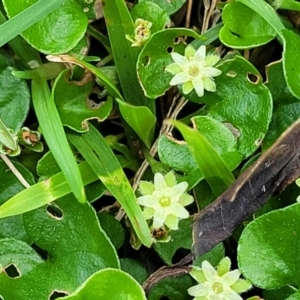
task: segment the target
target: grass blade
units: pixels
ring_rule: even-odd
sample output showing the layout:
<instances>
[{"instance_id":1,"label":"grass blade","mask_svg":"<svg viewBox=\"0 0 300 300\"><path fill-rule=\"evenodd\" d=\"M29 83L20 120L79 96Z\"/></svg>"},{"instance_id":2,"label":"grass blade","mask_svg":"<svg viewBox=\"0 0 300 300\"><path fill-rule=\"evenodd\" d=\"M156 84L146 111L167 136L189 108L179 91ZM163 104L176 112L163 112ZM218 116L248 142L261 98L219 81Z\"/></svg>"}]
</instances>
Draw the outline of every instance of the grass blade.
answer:
<instances>
[{"instance_id":1,"label":"grass blade","mask_svg":"<svg viewBox=\"0 0 300 300\"><path fill-rule=\"evenodd\" d=\"M32 81L32 99L35 111L45 139L57 163L64 174L71 188L71 189L78 201L84 203L86 200L82 179L78 167L77 163L71 150L64 132L63 126L54 102L53 97L52 97L46 80L40 76L36 76Z\"/></svg>"},{"instance_id":2,"label":"grass blade","mask_svg":"<svg viewBox=\"0 0 300 300\"><path fill-rule=\"evenodd\" d=\"M80 152L106 187L122 206L132 224L137 235L143 244L149 247L151 244L151 238L148 226L140 208L136 201L136 198L131 186L117 159L104 138L90 123L89 126L90 130L88 132L81 135L71 132L67 134L68 138L71 142Z\"/></svg>"}]
</instances>

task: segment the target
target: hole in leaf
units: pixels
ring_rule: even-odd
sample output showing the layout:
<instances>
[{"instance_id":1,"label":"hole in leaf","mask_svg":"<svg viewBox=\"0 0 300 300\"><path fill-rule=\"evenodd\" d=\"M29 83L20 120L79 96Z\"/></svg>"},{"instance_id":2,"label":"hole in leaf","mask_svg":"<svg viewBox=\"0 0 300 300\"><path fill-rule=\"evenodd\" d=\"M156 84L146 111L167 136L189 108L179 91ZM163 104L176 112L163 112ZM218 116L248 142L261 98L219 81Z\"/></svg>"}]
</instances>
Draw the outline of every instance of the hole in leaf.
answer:
<instances>
[{"instance_id":1,"label":"hole in leaf","mask_svg":"<svg viewBox=\"0 0 300 300\"><path fill-rule=\"evenodd\" d=\"M58 298L60 297L64 297L69 295L70 294L65 291L53 291L50 296L49 299L49 300L53 300Z\"/></svg>"},{"instance_id":2,"label":"hole in leaf","mask_svg":"<svg viewBox=\"0 0 300 300\"><path fill-rule=\"evenodd\" d=\"M49 256L47 251L46 251L42 249L34 243L34 244L31 245L31 247L35 250L37 254L39 254L42 259L47 260Z\"/></svg>"},{"instance_id":3,"label":"hole in leaf","mask_svg":"<svg viewBox=\"0 0 300 300\"><path fill-rule=\"evenodd\" d=\"M239 38L240 38L242 37L238 34L230 30L231 34Z\"/></svg>"},{"instance_id":4,"label":"hole in leaf","mask_svg":"<svg viewBox=\"0 0 300 300\"><path fill-rule=\"evenodd\" d=\"M150 57L148 56L144 56L142 59L142 64L145 68L146 67L150 64Z\"/></svg>"},{"instance_id":5,"label":"hole in leaf","mask_svg":"<svg viewBox=\"0 0 300 300\"><path fill-rule=\"evenodd\" d=\"M227 127L231 132L233 134L235 138L239 138L241 135L240 130L237 128L233 126L233 124L225 122L222 124Z\"/></svg>"},{"instance_id":6,"label":"hole in leaf","mask_svg":"<svg viewBox=\"0 0 300 300\"><path fill-rule=\"evenodd\" d=\"M175 37L173 41L174 43L175 44L186 43L185 39L183 38L185 37L179 36L177 37Z\"/></svg>"},{"instance_id":7,"label":"hole in leaf","mask_svg":"<svg viewBox=\"0 0 300 300\"><path fill-rule=\"evenodd\" d=\"M62 219L63 215L63 212L62 211L57 205L53 204L48 204L46 208L47 212L51 215L50 216L56 219Z\"/></svg>"},{"instance_id":8,"label":"hole in leaf","mask_svg":"<svg viewBox=\"0 0 300 300\"><path fill-rule=\"evenodd\" d=\"M4 269L4 270L8 277L12 278L16 278L21 276L21 275L19 271L15 265L13 264L10 265L5 268Z\"/></svg>"},{"instance_id":9,"label":"hole in leaf","mask_svg":"<svg viewBox=\"0 0 300 300\"><path fill-rule=\"evenodd\" d=\"M257 75L251 73L247 73L247 78L249 82L256 84L258 84L260 80L260 77Z\"/></svg>"},{"instance_id":10,"label":"hole in leaf","mask_svg":"<svg viewBox=\"0 0 300 300\"><path fill-rule=\"evenodd\" d=\"M170 45L167 49L167 53L169 53L169 54L173 52L174 48L171 46Z\"/></svg>"},{"instance_id":11,"label":"hole in leaf","mask_svg":"<svg viewBox=\"0 0 300 300\"><path fill-rule=\"evenodd\" d=\"M237 76L237 72L232 70L228 71L226 74L226 76L231 77L233 78Z\"/></svg>"},{"instance_id":12,"label":"hole in leaf","mask_svg":"<svg viewBox=\"0 0 300 300\"><path fill-rule=\"evenodd\" d=\"M255 143L257 146L261 146L260 145L262 142L262 138L261 140L260 138L256 140Z\"/></svg>"}]
</instances>

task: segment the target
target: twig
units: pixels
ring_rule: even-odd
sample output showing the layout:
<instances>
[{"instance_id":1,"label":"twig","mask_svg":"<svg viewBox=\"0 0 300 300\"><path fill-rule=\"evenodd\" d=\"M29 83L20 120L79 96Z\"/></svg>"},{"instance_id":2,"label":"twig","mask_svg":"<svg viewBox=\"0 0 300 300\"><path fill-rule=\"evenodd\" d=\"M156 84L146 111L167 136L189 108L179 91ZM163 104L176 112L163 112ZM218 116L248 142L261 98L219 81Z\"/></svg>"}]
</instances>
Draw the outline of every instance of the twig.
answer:
<instances>
[{"instance_id":1,"label":"twig","mask_svg":"<svg viewBox=\"0 0 300 300\"><path fill-rule=\"evenodd\" d=\"M23 185L24 187L29 188L30 186L30 185L25 179L23 176L17 169L13 164L8 158L6 155L2 154L0 154L0 156L2 159L12 172Z\"/></svg>"}]
</instances>

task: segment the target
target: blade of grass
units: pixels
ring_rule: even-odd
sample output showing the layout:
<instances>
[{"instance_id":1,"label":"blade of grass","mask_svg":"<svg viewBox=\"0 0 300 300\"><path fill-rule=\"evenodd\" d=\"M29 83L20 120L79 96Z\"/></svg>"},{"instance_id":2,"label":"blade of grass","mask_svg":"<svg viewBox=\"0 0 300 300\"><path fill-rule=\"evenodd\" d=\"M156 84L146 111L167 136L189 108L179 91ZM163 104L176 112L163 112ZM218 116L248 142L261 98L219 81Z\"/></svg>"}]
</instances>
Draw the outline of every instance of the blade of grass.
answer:
<instances>
[{"instance_id":1,"label":"blade of grass","mask_svg":"<svg viewBox=\"0 0 300 300\"><path fill-rule=\"evenodd\" d=\"M79 171L78 166L67 140L59 114L56 108L54 100L50 93L50 91L46 80L40 76L36 76L32 81L32 99L34 108L44 137L57 163L64 174L71 188L71 189L78 201L84 203L86 200L82 179Z\"/></svg>"},{"instance_id":2,"label":"blade of grass","mask_svg":"<svg viewBox=\"0 0 300 300\"><path fill-rule=\"evenodd\" d=\"M24 213L38 208L56 200L72 192L70 187L63 173L61 172L56 174L49 178L31 186L17 194L0 206L0 218L3 218ZM84 185L87 185L98 180L99 180L95 173L91 169L87 162L83 162L78 165L82 178Z\"/></svg>"},{"instance_id":3,"label":"blade of grass","mask_svg":"<svg viewBox=\"0 0 300 300\"><path fill-rule=\"evenodd\" d=\"M26 68L30 68L28 64L29 62L34 60L41 64L42 62L39 55L39 52L31 47L22 37L18 36L13 39L9 41L9 45L13 50L14 52L21 61ZM3 13L0 10L0 24L1 24L7 21Z\"/></svg>"},{"instance_id":4,"label":"blade of grass","mask_svg":"<svg viewBox=\"0 0 300 300\"><path fill-rule=\"evenodd\" d=\"M231 172L228 168L223 160L220 156L207 140L201 133L196 130L191 128L184 124L180 122L171 120L170 123L174 125L181 133L187 143L191 153L195 159L201 171L216 197L220 195L233 183L235 179Z\"/></svg>"},{"instance_id":5,"label":"blade of grass","mask_svg":"<svg viewBox=\"0 0 300 300\"><path fill-rule=\"evenodd\" d=\"M137 235L143 244L150 247L151 243L151 238L149 229L145 219L142 214L141 209L137 203L135 195L132 188L117 159L104 138L90 123L89 125L89 131L81 135L74 132L68 132L67 135L70 141L79 151L89 164L93 170L106 187L122 206L132 224Z\"/></svg>"},{"instance_id":6,"label":"blade of grass","mask_svg":"<svg viewBox=\"0 0 300 300\"><path fill-rule=\"evenodd\" d=\"M46 56L46 57L49 61L56 62L65 62L78 65L79 66L87 70L88 70L99 78L101 82L106 88L111 95L112 97L123 99L123 98L120 92L116 86L101 70L94 66L86 62L69 55L59 55L55 56L51 55Z\"/></svg>"},{"instance_id":7,"label":"blade of grass","mask_svg":"<svg viewBox=\"0 0 300 300\"><path fill-rule=\"evenodd\" d=\"M133 34L134 30L134 26L133 21L124 0L103 0L102 4L112 51L124 97L126 102L136 105L147 106L153 114L155 110L155 103L152 99L148 99L144 94L137 78L136 65L138 56L140 52L141 48L137 47L132 47L129 41L125 38L126 34Z\"/></svg>"},{"instance_id":8,"label":"blade of grass","mask_svg":"<svg viewBox=\"0 0 300 300\"><path fill-rule=\"evenodd\" d=\"M66 0L39 0L28 8L4 23L0 27L0 47L18 35L37 22L53 11L61 6Z\"/></svg>"}]
</instances>

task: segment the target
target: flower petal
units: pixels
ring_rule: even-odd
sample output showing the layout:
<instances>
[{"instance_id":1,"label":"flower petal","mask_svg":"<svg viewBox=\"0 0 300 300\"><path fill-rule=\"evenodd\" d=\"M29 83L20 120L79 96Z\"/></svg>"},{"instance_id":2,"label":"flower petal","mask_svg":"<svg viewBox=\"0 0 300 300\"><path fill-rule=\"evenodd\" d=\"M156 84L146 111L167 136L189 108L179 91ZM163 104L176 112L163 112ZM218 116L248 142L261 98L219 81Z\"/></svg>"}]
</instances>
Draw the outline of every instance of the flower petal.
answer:
<instances>
[{"instance_id":1,"label":"flower petal","mask_svg":"<svg viewBox=\"0 0 300 300\"><path fill-rule=\"evenodd\" d=\"M222 71L216 68L210 67L203 67L201 71L202 71L202 72L205 76L206 77L214 77L219 76L222 72Z\"/></svg>"},{"instance_id":2,"label":"flower petal","mask_svg":"<svg viewBox=\"0 0 300 300\"><path fill-rule=\"evenodd\" d=\"M207 280L206 279L204 275L203 270L201 268L194 266L193 265L191 272L190 270L190 275L199 283L203 283Z\"/></svg>"},{"instance_id":3,"label":"flower petal","mask_svg":"<svg viewBox=\"0 0 300 300\"><path fill-rule=\"evenodd\" d=\"M217 276L218 277L219 277L217 273L217 272L208 261L203 261L202 264L202 268L204 275L207 280L207 281L214 282Z\"/></svg>"},{"instance_id":4,"label":"flower petal","mask_svg":"<svg viewBox=\"0 0 300 300\"><path fill-rule=\"evenodd\" d=\"M176 178L173 172L172 171L168 173L167 173L164 178L165 178L165 181L168 187L172 187L176 185L177 183Z\"/></svg>"},{"instance_id":5,"label":"flower petal","mask_svg":"<svg viewBox=\"0 0 300 300\"><path fill-rule=\"evenodd\" d=\"M186 191L188 187L188 183L186 182L182 182L172 187L170 191L170 196L171 198L175 198L177 199Z\"/></svg>"},{"instance_id":6,"label":"flower petal","mask_svg":"<svg viewBox=\"0 0 300 300\"><path fill-rule=\"evenodd\" d=\"M202 45L198 49L195 53L194 58L194 62L201 65L204 65L205 63L206 47Z\"/></svg>"},{"instance_id":7,"label":"flower petal","mask_svg":"<svg viewBox=\"0 0 300 300\"><path fill-rule=\"evenodd\" d=\"M230 258L226 256L227 257L223 257L219 263L216 270L217 270L218 275L221 276L222 276L230 271L231 266L231 262Z\"/></svg>"},{"instance_id":8,"label":"flower petal","mask_svg":"<svg viewBox=\"0 0 300 300\"><path fill-rule=\"evenodd\" d=\"M154 229L161 228L164 224L165 221L167 217L167 214L165 210L161 208L156 210L155 210L153 218L153 225L152 225Z\"/></svg>"},{"instance_id":9,"label":"flower petal","mask_svg":"<svg viewBox=\"0 0 300 300\"><path fill-rule=\"evenodd\" d=\"M155 191L162 191L166 189L167 187L167 185L165 181L164 176L160 173L155 173L154 177L154 181Z\"/></svg>"},{"instance_id":10,"label":"flower petal","mask_svg":"<svg viewBox=\"0 0 300 300\"><path fill-rule=\"evenodd\" d=\"M205 77L204 79L203 77L203 83L204 89L211 92L215 92L216 90L216 85L214 81L210 78L209 77Z\"/></svg>"},{"instance_id":11,"label":"flower petal","mask_svg":"<svg viewBox=\"0 0 300 300\"><path fill-rule=\"evenodd\" d=\"M178 204L179 202L182 206L186 206L192 203L193 201L194 203L194 199L193 196L190 195L186 193L185 193L181 195L178 201Z\"/></svg>"},{"instance_id":12,"label":"flower petal","mask_svg":"<svg viewBox=\"0 0 300 300\"><path fill-rule=\"evenodd\" d=\"M243 300L243 298L233 291L231 290L227 291L225 291L219 295L222 295L222 299L231 300Z\"/></svg>"},{"instance_id":13,"label":"flower petal","mask_svg":"<svg viewBox=\"0 0 300 300\"><path fill-rule=\"evenodd\" d=\"M154 208L155 209L157 207L158 203L157 204L158 200L157 197L152 195L143 195L145 196L141 196L137 198L137 200L138 204L148 207Z\"/></svg>"},{"instance_id":14,"label":"flower petal","mask_svg":"<svg viewBox=\"0 0 300 300\"><path fill-rule=\"evenodd\" d=\"M178 221L179 223L178 217L177 217L173 215L168 215L165 221L165 223L168 227L169 228L172 230L178 230Z\"/></svg>"},{"instance_id":15,"label":"flower petal","mask_svg":"<svg viewBox=\"0 0 300 300\"><path fill-rule=\"evenodd\" d=\"M152 194L155 190L155 188L153 184L153 183L146 181L140 181L139 185L139 189L141 193L141 194L146 195L152 195Z\"/></svg>"},{"instance_id":16,"label":"flower petal","mask_svg":"<svg viewBox=\"0 0 300 300\"><path fill-rule=\"evenodd\" d=\"M221 58L217 55L208 55L207 57L206 55L205 61L205 65L209 67L215 65L220 59Z\"/></svg>"},{"instance_id":17,"label":"flower petal","mask_svg":"<svg viewBox=\"0 0 300 300\"><path fill-rule=\"evenodd\" d=\"M185 56L188 60L189 59L192 57L194 57L196 51L194 47L192 45L188 45L185 49Z\"/></svg>"},{"instance_id":18,"label":"flower petal","mask_svg":"<svg viewBox=\"0 0 300 300\"><path fill-rule=\"evenodd\" d=\"M241 274L240 270L238 269L231 271L227 273L222 276L222 280L227 283L229 287L230 286L237 282L238 281Z\"/></svg>"},{"instance_id":19,"label":"flower petal","mask_svg":"<svg viewBox=\"0 0 300 300\"><path fill-rule=\"evenodd\" d=\"M172 202L174 203L171 203L169 211L174 215L182 219L188 218L189 217L189 213L182 205L177 202Z\"/></svg>"},{"instance_id":20,"label":"flower petal","mask_svg":"<svg viewBox=\"0 0 300 300\"><path fill-rule=\"evenodd\" d=\"M192 81L188 81L184 83L182 87L183 88L183 92L184 94L188 94L192 91L194 87L192 83Z\"/></svg>"},{"instance_id":21,"label":"flower petal","mask_svg":"<svg viewBox=\"0 0 300 300\"><path fill-rule=\"evenodd\" d=\"M142 213L145 219L147 220L152 219L153 216L155 211L153 208L145 207Z\"/></svg>"},{"instance_id":22,"label":"flower petal","mask_svg":"<svg viewBox=\"0 0 300 300\"><path fill-rule=\"evenodd\" d=\"M210 287L203 284L199 284L191 287L187 290L190 295L196 297L206 296L211 292L211 288Z\"/></svg>"},{"instance_id":23,"label":"flower petal","mask_svg":"<svg viewBox=\"0 0 300 300\"><path fill-rule=\"evenodd\" d=\"M231 286L231 289L235 291L235 292L239 294L247 291L252 287L252 285L248 280L240 279L238 281Z\"/></svg>"},{"instance_id":24,"label":"flower petal","mask_svg":"<svg viewBox=\"0 0 300 300\"><path fill-rule=\"evenodd\" d=\"M184 56L183 56L178 53L175 52L171 53L171 56L175 63L182 67L184 67L188 65L189 64L189 60Z\"/></svg>"},{"instance_id":25,"label":"flower petal","mask_svg":"<svg viewBox=\"0 0 300 300\"><path fill-rule=\"evenodd\" d=\"M195 90L195 91L199 97L202 97L204 94L204 90L203 81L201 77L196 77L193 81L193 86Z\"/></svg>"},{"instance_id":26,"label":"flower petal","mask_svg":"<svg viewBox=\"0 0 300 300\"><path fill-rule=\"evenodd\" d=\"M190 77L187 72L182 72L177 74L171 79L170 84L171 85L173 86L178 85L184 83L190 80Z\"/></svg>"},{"instance_id":27,"label":"flower petal","mask_svg":"<svg viewBox=\"0 0 300 300\"><path fill-rule=\"evenodd\" d=\"M181 72L182 70L182 68L176 63L172 63L174 64L171 64L165 67L165 71L171 73L175 75Z\"/></svg>"}]
</instances>

